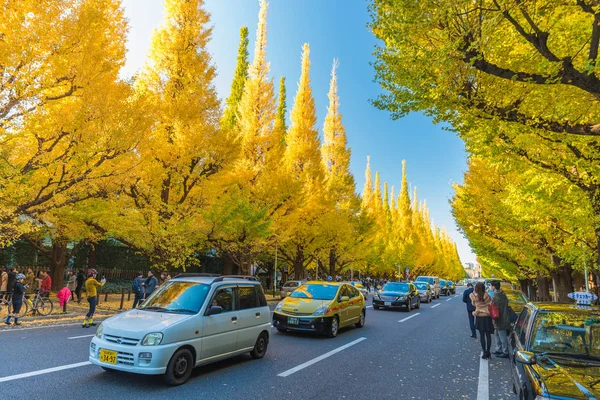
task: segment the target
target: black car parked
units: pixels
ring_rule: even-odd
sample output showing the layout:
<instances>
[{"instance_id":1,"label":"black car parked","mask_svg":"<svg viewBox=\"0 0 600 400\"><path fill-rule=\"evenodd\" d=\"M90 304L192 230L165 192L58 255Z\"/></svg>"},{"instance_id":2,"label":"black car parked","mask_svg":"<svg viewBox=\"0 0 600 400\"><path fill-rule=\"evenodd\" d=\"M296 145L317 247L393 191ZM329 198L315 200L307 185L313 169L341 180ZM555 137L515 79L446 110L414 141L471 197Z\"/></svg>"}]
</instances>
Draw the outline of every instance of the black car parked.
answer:
<instances>
[{"instance_id":1,"label":"black car parked","mask_svg":"<svg viewBox=\"0 0 600 400\"><path fill-rule=\"evenodd\" d=\"M408 282L389 282L383 287L381 291L375 293L373 299L373 308L376 310L380 308L406 308L409 312L413 309L420 308L420 296L415 284Z\"/></svg>"},{"instance_id":2,"label":"black car parked","mask_svg":"<svg viewBox=\"0 0 600 400\"><path fill-rule=\"evenodd\" d=\"M445 296L449 296L450 294L450 288L446 280L442 279L440 279L440 289L441 295Z\"/></svg>"},{"instance_id":3,"label":"black car parked","mask_svg":"<svg viewBox=\"0 0 600 400\"><path fill-rule=\"evenodd\" d=\"M600 308L596 307L564 304L538 303L534 304L529 303L524 307L511 334L510 341L512 347L511 356L511 367L513 382L513 391L519 395L519 399L591 399L600 398Z\"/></svg>"}]
</instances>

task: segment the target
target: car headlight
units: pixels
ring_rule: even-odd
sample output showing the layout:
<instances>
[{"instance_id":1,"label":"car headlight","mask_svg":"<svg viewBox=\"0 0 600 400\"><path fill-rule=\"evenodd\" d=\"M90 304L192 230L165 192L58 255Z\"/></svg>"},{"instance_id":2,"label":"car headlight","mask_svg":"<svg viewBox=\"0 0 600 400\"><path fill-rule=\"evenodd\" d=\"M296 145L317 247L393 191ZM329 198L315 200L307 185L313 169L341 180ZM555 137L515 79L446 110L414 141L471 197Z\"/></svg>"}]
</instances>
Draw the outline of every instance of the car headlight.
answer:
<instances>
[{"instance_id":1,"label":"car headlight","mask_svg":"<svg viewBox=\"0 0 600 400\"><path fill-rule=\"evenodd\" d=\"M380 297L379 293L375 292L374 294L374 298L380 299Z\"/></svg>"},{"instance_id":2,"label":"car headlight","mask_svg":"<svg viewBox=\"0 0 600 400\"><path fill-rule=\"evenodd\" d=\"M283 301L279 302L275 308L275 311L281 311L281 310L283 306Z\"/></svg>"},{"instance_id":3,"label":"car headlight","mask_svg":"<svg viewBox=\"0 0 600 400\"><path fill-rule=\"evenodd\" d=\"M103 330L103 324L100 324L97 329L95 336L100 339L102 338Z\"/></svg>"},{"instance_id":4,"label":"car headlight","mask_svg":"<svg viewBox=\"0 0 600 400\"><path fill-rule=\"evenodd\" d=\"M535 397L535 400L550 400L550 398L543 396L538 395L538 396Z\"/></svg>"},{"instance_id":5,"label":"car headlight","mask_svg":"<svg viewBox=\"0 0 600 400\"><path fill-rule=\"evenodd\" d=\"M398 296L396 299L396 300L403 301L407 299L407 296Z\"/></svg>"},{"instance_id":6,"label":"car headlight","mask_svg":"<svg viewBox=\"0 0 600 400\"><path fill-rule=\"evenodd\" d=\"M328 305L323 305L318 308L317 308L313 314L315 316L322 316L326 314L327 313Z\"/></svg>"},{"instance_id":7,"label":"car headlight","mask_svg":"<svg viewBox=\"0 0 600 400\"><path fill-rule=\"evenodd\" d=\"M163 338L163 334L159 332L155 333L150 333L144 336L144 337L141 344L144 346L154 346L158 345L162 342Z\"/></svg>"}]
</instances>

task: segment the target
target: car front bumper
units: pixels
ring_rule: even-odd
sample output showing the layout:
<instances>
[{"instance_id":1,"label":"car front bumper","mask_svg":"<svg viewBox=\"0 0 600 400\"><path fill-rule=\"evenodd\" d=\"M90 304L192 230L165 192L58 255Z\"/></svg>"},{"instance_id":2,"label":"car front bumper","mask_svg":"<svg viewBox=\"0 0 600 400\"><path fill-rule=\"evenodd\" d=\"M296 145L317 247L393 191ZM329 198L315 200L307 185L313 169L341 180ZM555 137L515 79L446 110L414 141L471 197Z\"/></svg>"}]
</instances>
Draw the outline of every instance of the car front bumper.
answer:
<instances>
[{"instance_id":1,"label":"car front bumper","mask_svg":"<svg viewBox=\"0 0 600 400\"><path fill-rule=\"evenodd\" d=\"M279 312L273 312L273 326L279 329L312 332L328 332L331 326L332 317L295 316L277 313ZM289 324L289 318L298 318L298 324Z\"/></svg>"},{"instance_id":2,"label":"car front bumper","mask_svg":"<svg viewBox=\"0 0 600 400\"><path fill-rule=\"evenodd\" d=\"M423 301L425 301L429 299L431 295L427 295L428 294L424 295L420 295L420 299Z\"/></svg>"},{"instance_id":3,"label":"car front bumper","mask_svg":"<svg viewBox=\"0 0 600 400\"><path fill-rule=\"evenodd\" d=\"M133 346L125 345L121 345L95 337L91 341L89 348L89 360L92 364L103 367L133 373L149 375L157 375L165 373L168 362L181 343L176 343L153 346L143 346L139 345ZM113 364L100 361L99 354L101 349L117 352L117 363ZM140 358L140 353L151 353L151 359Z\"/></svg>"},{"instance_id":4,"label":"car front bumper","mask_svg":"<svg viewBox=\"0 0 600 400\"><path fill-rule=\"evenodd\" d=\"M408 300L399 300L389 301L379 300L374 298L372 302L374 306L389 308L399 308L408 307Z\"/></svg>"}]
</instances>

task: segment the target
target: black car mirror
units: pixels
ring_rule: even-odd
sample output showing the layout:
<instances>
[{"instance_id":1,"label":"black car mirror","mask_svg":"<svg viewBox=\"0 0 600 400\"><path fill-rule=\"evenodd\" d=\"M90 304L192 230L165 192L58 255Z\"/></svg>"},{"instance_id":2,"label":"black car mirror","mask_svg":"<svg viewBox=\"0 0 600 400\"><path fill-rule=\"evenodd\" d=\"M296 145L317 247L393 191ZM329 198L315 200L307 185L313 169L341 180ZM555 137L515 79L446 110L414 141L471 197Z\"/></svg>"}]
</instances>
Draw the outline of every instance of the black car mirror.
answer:
<instances>
[{"instance_id":1,"label":"black car mirror","mask_svg":"<svg viewBox=\"0 0 600 400\"><path fill-rule=\"evenodd\" d=\"M532 365L536 363L537 361L534 353L530 352L522 351L517 351L515 355L515 358L517 362L528 365Z\"/></svg>"},{"instance_id":2,"label":"black car mirror","mask_svg":"<svg viewBox=\"0 0 600 400\"><path fill-rule=\"evenodd\" d=\"M211 306L208 311L207 314L207 316L221 314L223 309L219 306Z\"/></svg>"}]
</instances>

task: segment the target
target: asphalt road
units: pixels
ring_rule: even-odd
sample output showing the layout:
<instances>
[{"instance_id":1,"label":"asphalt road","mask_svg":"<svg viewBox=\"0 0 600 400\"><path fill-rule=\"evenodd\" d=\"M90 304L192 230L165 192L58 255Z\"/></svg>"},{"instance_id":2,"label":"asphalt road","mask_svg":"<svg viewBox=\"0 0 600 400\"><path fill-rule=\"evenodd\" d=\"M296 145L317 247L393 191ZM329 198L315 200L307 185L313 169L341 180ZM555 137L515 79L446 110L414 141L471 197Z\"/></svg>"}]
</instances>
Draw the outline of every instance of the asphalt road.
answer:
<instances>
[{"instance_id":1,"label":"asphalt road","mask_svg":"<svg viewBox=\"0 0 600 400\"><path fill-rule=\"evenodd\" d=\"M248 355L197 368L184 386L166 387L159 377L105 372L98 367L86 364L89 344L93 330L76 327L58 327L18 330L13 328L0 331L0 398L62 399L72 397L90 399L202 399L368 399L374 397L378 399L512 399L508 360L495 358L488 362L480 359L479 340L471 339L465 307L461 300L462 288L458 288L457 295L437 300L411 312L367 309L366 325L363 329L351 328L342 330L335 339L303 334L279 333L274 329L267 354L262 360L252 360Z\"/></svg>"}]
</instances>

